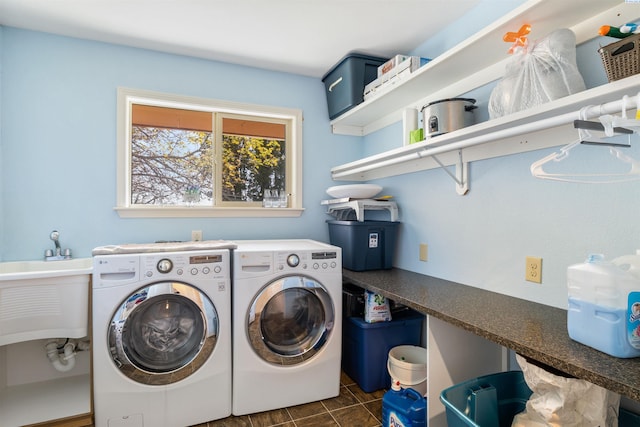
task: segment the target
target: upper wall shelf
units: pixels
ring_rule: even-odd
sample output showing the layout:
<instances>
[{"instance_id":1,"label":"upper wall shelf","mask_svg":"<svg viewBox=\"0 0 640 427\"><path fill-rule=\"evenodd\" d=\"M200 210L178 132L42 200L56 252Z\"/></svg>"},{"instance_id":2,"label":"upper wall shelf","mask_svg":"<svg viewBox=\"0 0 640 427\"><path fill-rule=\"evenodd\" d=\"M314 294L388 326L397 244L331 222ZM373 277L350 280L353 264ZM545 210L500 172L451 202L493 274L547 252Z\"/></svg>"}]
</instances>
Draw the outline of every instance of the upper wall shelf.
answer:
<instances>
[{"instance_id":1,"label":"upper wall shelf","mask_svg":"<svg viewBox=\"0 0 640 427\"><path fill-rule=\"evenodd\" d=\"M572 28L579 43L595 37L594 30L607 22L617 22L626 17L633 19L640 15L639 4L625 3L621 0L530 0L495 22L420 68L408 79L383 91L377 96L362 103L331 122L332 130L336 134L365 135L401 120L403 110L407 108L421 109L427 102L458 96L501 77L509 57L507 53L509 45L501 39L506 32L515 31L527 22L532 26L530 40L539 39L560 28Z\"/></svg>"}]
</instances>

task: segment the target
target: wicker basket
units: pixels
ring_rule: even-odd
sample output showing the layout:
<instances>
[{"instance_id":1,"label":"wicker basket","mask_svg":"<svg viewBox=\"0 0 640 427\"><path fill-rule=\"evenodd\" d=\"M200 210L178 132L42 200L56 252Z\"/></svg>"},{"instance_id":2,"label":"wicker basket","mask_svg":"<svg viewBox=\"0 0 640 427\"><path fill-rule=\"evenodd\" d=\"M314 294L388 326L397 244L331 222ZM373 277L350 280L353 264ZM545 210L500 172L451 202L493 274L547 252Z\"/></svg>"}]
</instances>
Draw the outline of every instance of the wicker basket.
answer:
<instances>
[{"instance_id":1,"label":"wicker basket","mask_svg":"<svg viewBox=\"0 0 640 427\"><path fill-rule=\"evenodd\" d=\"M635 34L603 47L598 50L601 56L609 82L622 79L636 74L640 72L640 34Z\"/></svg>"}]
</instances>

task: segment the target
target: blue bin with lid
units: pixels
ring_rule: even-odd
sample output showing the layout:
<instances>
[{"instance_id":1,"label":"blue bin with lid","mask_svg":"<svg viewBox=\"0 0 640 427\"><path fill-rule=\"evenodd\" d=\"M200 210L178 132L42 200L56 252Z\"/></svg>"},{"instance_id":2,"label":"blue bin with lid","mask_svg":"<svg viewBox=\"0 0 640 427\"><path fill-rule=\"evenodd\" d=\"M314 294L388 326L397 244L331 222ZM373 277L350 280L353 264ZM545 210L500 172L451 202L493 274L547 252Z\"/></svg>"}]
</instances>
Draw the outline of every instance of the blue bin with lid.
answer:
<instances>
[{"instance_id":1,"label":"blue bin with lid","mask_svg":"<svg viewBox=\"0 0 640 427\"><path fill-rule=\"evenodd\" d=\"M342 248L342 266L347 269L355 271L363 271L383 269L392 269L398 237L399 222L365 220L361 221L328 220L330 244Z\"/></svg>"},{"instance_id":2,"label":"blue bin with lid","mask_svg":"<svg viewBox=\"0 0 640 427\"><path fill-rule=\"evenodd\" d=\"M343 58L328 72L323 76L322 80L325 86L325 90L328 108L329 118L333 119L344 113L364 101L364 90L365 86L377 78L378 67L386 62L389 58L383 58L354 52L347 55Z\"/></svg>"}]
</instances>

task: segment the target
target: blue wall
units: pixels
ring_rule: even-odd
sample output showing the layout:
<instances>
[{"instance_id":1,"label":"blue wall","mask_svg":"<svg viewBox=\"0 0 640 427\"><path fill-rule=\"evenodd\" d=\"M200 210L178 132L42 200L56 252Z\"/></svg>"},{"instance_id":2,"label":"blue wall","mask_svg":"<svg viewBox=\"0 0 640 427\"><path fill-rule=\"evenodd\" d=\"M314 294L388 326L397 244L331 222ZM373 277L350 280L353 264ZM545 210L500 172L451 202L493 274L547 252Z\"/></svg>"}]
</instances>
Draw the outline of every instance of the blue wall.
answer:
<instances>
[{"instance_id":1,"label":"blue wall","mask_svg":"<svg viewBox=\"0 0 640 427\"><path fill-rule=\"evenodd\" d=\"M38 259L52 244L48 237L51 230L59 229L63 247L70 247L76 257L90 256L92 247L107 244L164 240L189 240L193 229L203 230L205 239L288 238L305 237L328 241L326 215L318 202L326 196L325 189L332 185L329 170L334 164L355 158L360 150L360 138L331 135L323 84L317 79L210 61L57 36L5 27L1 60L2 67L2 175L2 260ZM121 219L113 209L116 202L116 90L118 86L218 99L303 109L303 136L304 175L303 202L306 209L300 218Z\"/></svg>"},{"instance_id":2,"label":"blue wall","mask_svg":"<svg viewBox=\"0 0 640 427\"><path fill-rule=\"evenodd\" d=\"M330 180L330 168L366 155L402 145L399 124L363 138L331 135L322 83L317 79L20 30L0 27L0 122L2 209L0 232L2 260L38 259L51 244L48 238L50 230L60 229L62 245L73 248L75 256L89 256L92 248L104 244L190 238L191 229L202 229L208 239L273 238L306 237L328 241L324 210L319 204L328 186L338 184ZM402 224L396 266L560 307L566 307L566 266L583 260L591 252L602 252L610 258L634 252L640 245L640 226L636 216L640 209L640 182L611 185L568 184L534 179L528 171L531 163L556 150L544 150L471 163L471 192L466 196L458 196L450 177L438 169L378 180L399 204ZM116 88L120 86L244 102L301 108L304 112L304 215L293 219L120 219L114 210L116 186ZM415 51L424 56L436 56L523 1L483 1L447 33L426 42ZM527 255L543 257L543 284L524 282L524 260ZM429 244L429 261L418 261L419 243ZM585 66L601 71L597 56Z\"/></svg>"},{"instance_id":3,"label":"blue wall","mask_svg":"<svg viewBox=\"0 0 640 427\"><path fill-rule=\"evenodd\" d=\"M566 267L583 261L591 253L604 253L608 259L633 253L640 248L640 222L635 220L635 214L640 211L640 181L616 184L583 184L556 182L536 179L529 172L532 163L560 149L548 149L476 162L470 165L470 193L465 196L456 195L454 182L445 172L436 169L375 181L385 187L385 193L394 195L400 207L402 227L396 261L398 267L559 307L566 308ZM503 15L524 1L489 2L485 0L447 30L422 44L412 53L425 57L434 57L450 48L494 19ZM606 76L597 49L615 40L599 38L578 47L578 64L588 88L606 83ZM395 124L364 138L365 156L403 145L401 124ZM542 284L534 284L524 280L525 256L543 257ZM580 161L593 163L595 173L604 159L609 158L607 149L578 147L570 157L581 155ZM493 84L472 93L481 107L476 114L483 119L488 119L487 103ZM429 244L428 262L419 261L419 243ZM634 148L629 154L640 161L640 142L636 139ZM558 140L558 144L574 142Z\"/></svg>"}]
</instances>

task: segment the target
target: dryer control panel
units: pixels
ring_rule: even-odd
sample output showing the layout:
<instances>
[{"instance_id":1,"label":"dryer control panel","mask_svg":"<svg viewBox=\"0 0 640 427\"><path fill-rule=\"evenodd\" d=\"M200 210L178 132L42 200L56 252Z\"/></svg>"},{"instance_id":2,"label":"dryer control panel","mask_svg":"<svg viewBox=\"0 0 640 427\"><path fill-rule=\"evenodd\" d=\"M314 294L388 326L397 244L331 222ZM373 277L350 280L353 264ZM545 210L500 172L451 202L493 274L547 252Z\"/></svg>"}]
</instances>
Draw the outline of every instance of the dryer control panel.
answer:
<instances>
[{"instance_id":1,"label":"dryer control panel","mask_svg":"<svg viewBox=\"0 0 640 427\"><path fill-rule=\"evenodd\" d=\"M287 252L275 252L276 270L281 271L298 271L302 270L323 271L329 271L341 269L340 254L335 251L309 251Z\"/></svg>"}]
</instances>

